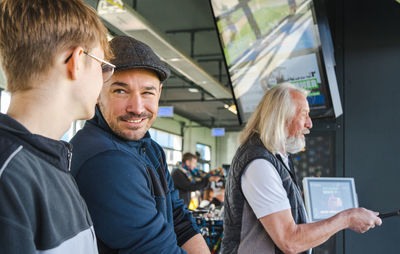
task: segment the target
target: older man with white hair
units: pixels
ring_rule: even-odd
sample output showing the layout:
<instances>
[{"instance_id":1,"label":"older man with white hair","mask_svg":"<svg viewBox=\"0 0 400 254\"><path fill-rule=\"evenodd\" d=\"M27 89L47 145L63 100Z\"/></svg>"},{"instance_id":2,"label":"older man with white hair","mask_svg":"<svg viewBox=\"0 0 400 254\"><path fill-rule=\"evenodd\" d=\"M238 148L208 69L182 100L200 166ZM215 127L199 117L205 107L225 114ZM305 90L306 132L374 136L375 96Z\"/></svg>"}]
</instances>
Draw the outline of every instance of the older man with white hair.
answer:
<instances>
[{"instance_id":1,"label":"older man with white hair","mask_svg":"<svg viewBox=\"0 0 400 254\"><path fill-rule=\"evenodd\" d=\"M328 219L313 223L307 223L307 216L293 166L289 155L301 151L305 146L305 136L312 127L312 122L309 116L309 107L307 99L308 92L293 85L286 83L274 87L266 93L250 118L240 137L240 146L233 159L228 178L225 194L224 237L222 244L222 253L307 253L311 253L310 249L323 243L338 231L348 228L362 233L382 223L377 213L363 208L354 208L343 211Z\"/></svg>"}]
</instances>

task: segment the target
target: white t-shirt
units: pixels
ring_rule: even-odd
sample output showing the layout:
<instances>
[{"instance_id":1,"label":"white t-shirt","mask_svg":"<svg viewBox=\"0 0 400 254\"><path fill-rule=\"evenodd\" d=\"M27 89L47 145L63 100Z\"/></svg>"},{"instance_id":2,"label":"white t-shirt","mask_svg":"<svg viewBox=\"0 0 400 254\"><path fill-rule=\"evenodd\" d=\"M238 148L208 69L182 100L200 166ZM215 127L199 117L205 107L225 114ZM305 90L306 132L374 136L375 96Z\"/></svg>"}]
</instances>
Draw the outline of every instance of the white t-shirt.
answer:
<instances>
[{"instance_id":1,"label":"white t-shirt","mask_svg":"<svg viewBox=\"0 0 400 254\"><path fill-rule=\"evenodd\" d=\"M241 187L245 197L258 219L273 213L291 208L285 189L283 187L282 181L275 167L268 161L264 159L257 159L252 161L245 170L241 177ZM284 162L288 167L288 158L281 155Z\"/></svg>"}]
</instances>

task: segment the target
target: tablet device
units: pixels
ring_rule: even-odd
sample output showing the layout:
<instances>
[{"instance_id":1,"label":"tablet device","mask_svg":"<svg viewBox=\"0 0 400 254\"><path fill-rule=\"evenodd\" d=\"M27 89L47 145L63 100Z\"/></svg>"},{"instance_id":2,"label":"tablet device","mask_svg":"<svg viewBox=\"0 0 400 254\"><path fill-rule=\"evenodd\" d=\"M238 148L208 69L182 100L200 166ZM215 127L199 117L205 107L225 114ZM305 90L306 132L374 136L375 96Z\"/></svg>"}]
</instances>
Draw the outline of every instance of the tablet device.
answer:
<instances>
[{"instance_id":1,"label":"tablet device","mask_svg":"<svg viewBox=\"0 0 400 254\"><path fill-rule=\"evenodd\" d=\"M317 177L319 178L311 177L307 177L303 179L304 194L307 212L310 220L313 222L329 218L337 213L346 209L358 207L358 201L354 182L354 178L339 178Z\"/></svg>"}]
</instances>

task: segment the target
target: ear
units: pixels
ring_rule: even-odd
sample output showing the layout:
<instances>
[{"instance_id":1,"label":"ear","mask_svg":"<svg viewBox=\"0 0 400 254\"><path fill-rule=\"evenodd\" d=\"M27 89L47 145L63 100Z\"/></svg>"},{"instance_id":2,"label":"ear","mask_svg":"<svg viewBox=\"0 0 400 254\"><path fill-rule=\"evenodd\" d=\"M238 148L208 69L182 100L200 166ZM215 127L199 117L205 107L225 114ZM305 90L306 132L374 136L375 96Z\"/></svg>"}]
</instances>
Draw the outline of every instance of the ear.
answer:
<instances>
[{"instance_id":1,"label":"ear","mask_svg":"<svg viewBox=\"0 0 400 254\"><path fill-rule=\"evenodd\" d=\"M97 106L101 107L100 106L101 94L102 90L97 98L97 103L96 101Z\"/></svg>"},{"instance_id":2,"label":"ear","mask_svg":"<svg viewBox=\"0 0 400 254\"><path fill-rule=\"evenodd\" d=\"M83 62L84 64L83 59L84 51L82 47L75 47L77 48L73 49L71 56L67 63L66 62L67 67L67 71L69 78L73 79L71 80L76 80L79 74L79 71L82 70Z\"/></svg>"},{"instance_id":3,"label":"ear","mask_svg":"<svg viewBox=\"0 0 400 254\"><path fill-rule=\"evenodd\" d=\"M164 84L160 83L159 92L159 99L160 99L163 85Z\"/></svg>"}]
</instances>

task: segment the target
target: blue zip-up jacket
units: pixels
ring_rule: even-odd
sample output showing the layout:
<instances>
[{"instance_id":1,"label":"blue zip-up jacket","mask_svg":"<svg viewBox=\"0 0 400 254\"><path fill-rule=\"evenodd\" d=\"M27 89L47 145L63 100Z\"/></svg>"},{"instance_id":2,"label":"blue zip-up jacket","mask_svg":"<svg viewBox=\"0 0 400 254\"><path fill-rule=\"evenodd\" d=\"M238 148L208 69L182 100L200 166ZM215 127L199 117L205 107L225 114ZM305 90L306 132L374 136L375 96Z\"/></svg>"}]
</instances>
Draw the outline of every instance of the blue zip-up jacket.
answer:
<instances>
[{"instance_id":1,"label":"blue zip-up jacket","mask_svg":"<svg viewBox=\"0 0 400 254\"><path fill-rule=\"evenodd\" d=\"M73 148L72 166L71 170L76 179L80 191L86 202L94 224L100 253L132 253L186 253L180 247L188 240L198 232L195 222L174 188L174 184L167 167L164 153L162 149L150 136L148 132L140 141L126 141L113 133L102 116L97 106L95 118L86 122L84 128L78 132L72 140Z\"/></svg>"}]
</instances>

